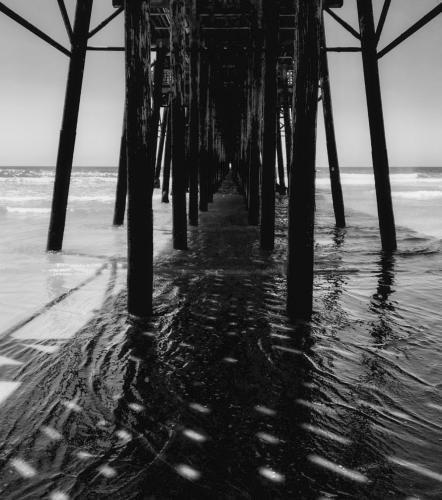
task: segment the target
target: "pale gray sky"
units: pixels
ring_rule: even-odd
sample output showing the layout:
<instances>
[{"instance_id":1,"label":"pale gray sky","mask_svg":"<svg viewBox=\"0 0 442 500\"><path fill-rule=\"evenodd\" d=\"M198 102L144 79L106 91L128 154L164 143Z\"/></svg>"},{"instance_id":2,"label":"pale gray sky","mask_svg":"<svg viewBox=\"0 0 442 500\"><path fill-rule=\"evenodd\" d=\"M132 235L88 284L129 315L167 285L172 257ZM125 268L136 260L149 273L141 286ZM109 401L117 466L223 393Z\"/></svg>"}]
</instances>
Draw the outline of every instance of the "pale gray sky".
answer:
<instances>
[{"instance_id":1,"label":"pale gray sky","mask_svg":"<svg viewBox=\"0 0 442 500\"><path fill-rule=\"evenodd\" d=\"M55 165L58 136L62 114L68 58L1 14L0 16L0 165ZM381 60L380 65L390 163L394 166L442 166L442 93L439 88L442 77L442 15ZM112 166L117 164L123 107L124 85L124 53L93 53L89 52L80 114L75 164L86 166ZM343 166L365 166L371 164L370 147L360 54L332 54L329 58L340 161ZM49 34L67 46L68 42L55 0L3 0L5 4L12 8ZM439 0L394 0L381 42L381 48L440 2ZM107 45L123 44L123 19L121 15L90 43ZM328 45L356 45L357 41L327 16ZM96 24L112 11L111 0L95 0L92 25ZM345 6L339 13L357 28L356 0L345 0ZM318 163L321 167L327 164L321 113L319 121ZM72 15L76 0L65 0ZM378 16L383 0L374 0Z\"/></svg>"}]
</instances>

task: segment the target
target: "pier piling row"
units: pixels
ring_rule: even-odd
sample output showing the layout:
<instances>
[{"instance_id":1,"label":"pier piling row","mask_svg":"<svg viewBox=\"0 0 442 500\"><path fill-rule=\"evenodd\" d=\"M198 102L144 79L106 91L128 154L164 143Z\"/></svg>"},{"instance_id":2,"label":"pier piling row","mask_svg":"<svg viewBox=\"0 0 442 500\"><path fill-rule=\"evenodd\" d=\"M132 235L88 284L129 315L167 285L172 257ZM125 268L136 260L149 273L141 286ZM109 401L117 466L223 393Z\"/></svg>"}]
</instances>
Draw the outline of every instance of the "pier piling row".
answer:
<instances>
[{"instance_id":1,"label":"pier piling row","mask_svg":"<svg viewBox=\"0 0 442 500\"><path fill-rule=\"evenodd\" d=\"M309 319L313 309L313 290L316 142L318 102L322 101L330 173L332 200L337 227L345 227L346 222L336 139L328 61L328 52L360 52L363 64L381 242L384 252L393 252L397 246L391 192L378 60L442 13L442 2L384 48L378 51L380 37L391 8L391 0L385 0L377 27L374 20L372 0L345 0L354 4L359 22L359 30L338 15L344 0L112 0L115 11L91 30L92 0L78 0L72 25L63 0L54 0L58 5L71 45L68 49L0 2L0 12L70 58L60 135L47 246L48 252L62 249L85 62L88 51L120 51L125 53L126 93L113 224L120 227L127 215L128 251L128 313L137 318L148 318L152 313L153 261L153 228L152 195L155 188L161 188L164 204L172 197L173 247L184 252L188 248L187 226L198 226L200 212L207 211L225 176L230 172L245 200L249 224L259 226L261 249L271 253L275 243L275 191L288 196L287 312L291 319ZM124 15L125 47L93 46L89 41L119 15ZM324 16L330 17L357 40L356 47L328 47L326 40Z\"/></svg>"}]
</instances>

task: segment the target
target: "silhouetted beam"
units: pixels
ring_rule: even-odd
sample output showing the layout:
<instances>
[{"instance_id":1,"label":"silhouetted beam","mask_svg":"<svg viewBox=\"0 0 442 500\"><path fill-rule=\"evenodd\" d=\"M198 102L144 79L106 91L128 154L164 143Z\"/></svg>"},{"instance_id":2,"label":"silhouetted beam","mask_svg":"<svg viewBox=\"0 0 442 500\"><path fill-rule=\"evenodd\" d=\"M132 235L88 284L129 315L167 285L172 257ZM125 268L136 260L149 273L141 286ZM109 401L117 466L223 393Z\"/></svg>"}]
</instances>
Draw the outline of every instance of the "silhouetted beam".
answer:
<instances>
[{"instance_id":1,"label":"silhouetted beam","mask_svg":"<svg viewBox=\"0 0 442 500\"><path fill-rule=\"evenodd\" d=\"M413 25L397 38L378 53L378 58L381 58L399 45L431 21L440 14L442 13L442 2L432 10Z\"/></svg>"},{"instance_id":2,"label":"silhouetted beam","mask_svg":"<svg viewBox=\"0 0 442 500\"><path fill-rule=\"evenodd\" d=\"M366 93L372 149L373 164L380 230L381 235L382 247L385 251L393 251L397 248L395 226L391 194L391 190L389 174L389 166L383 112L378 63L376 51L376 37L374 24L372 0L357 0L358 11L361 34L362 55Z\"/></svg>"},{"instance_id":3,"label":"silhouetted beam","mask_svg":"<svg viewBox=\"0 0 442 500\"><path fill-rule=\"evenodd\" d=\"M73 33L71 24L64 0L57 0L62 18L70 41L72 44L72 41Z\"/></svg>"},{"instance_id":4,"label":"silhouetted beam","mask_svg":"<svg viewBox=\"0 0 442 500\"><path fill-rule=\"evenodd\" d=\"M59 140L59 145L56 165L53 196L47 246L47 251L60 251L62 248L71 175L81 94L86 54L87 34L89 29L93 0L77 0L77 4L73 32L72 54L70 60L65 97L64 109Z\"/></svg>"},{"instance_id":5,"label":"silhouetted beam","mask_svg":"<svg viewBox=\"0 0 442 500\"><path fill-rule=\"evenodd\" d=\"M99 51L118 52L124 52L125 50L126 49L122 46L113 46L115 47L109 46L88 46L87 49L89 51Z\"/></svg>"},{"instance_id":6,"label":"silhouetted beam","mask_svg":"<svg viewBox=\"0 0 442 500\"><path fill-rule=\"evenodd\" d=\"M127 152L126 129L126 116L124 116L120 146L120 152L118 174L116 190L116 197L115 201L113 225L118 226L123 225L126 207L127 189Z\"/></svg>"},{"instance_id":7,"label":"silhouetted beam","mask_svg":"<svg viewBox=\"0 0 442 500\"><path fill-rule=\"evenodd\" d=\"M92 37L108 25L111 21L117 17L123 12L124 8L122 6L95 27L95 28L90 31L88 37L90 38Z\"/></svg>"},{"instance_id":8,"label":"silhouetted beam","mask_svg":"<svg viewBox=\"0 0 442 500\"><path fill-rule=\"evenodd\" d=\"M329 164L332 196L336 225L338 227L346 227L342 189L339 168L339 164L335 132L333 110L329 76L329 72L328 59L326 51L326 40L324 26L322 26L320 73L320 78L322 94L323 109L327 148Z\"/></svg>"},{"instance_id":9,"label":"silhouetted beam","mask_svg":"<svg viewBox=\"0 0 442 500\"><path fill-rule=\"evenodd\" d=\"M355 37L360 40L361 37L359 33L349 24L331 10L327 8L324 10L338 23L345 29Z\"/></svg>"},{"instance_id":10,"label":"silhouetted beam","mask_svg":"<svg viewBox=\"0 0 442 500\"><path fill-rule=\"evenodd\" d=\"M300 0L295 3L296 9L295 22L296 26L294 54L294 85L293 156L290 177L288 251L287 282L287 312L290 318L308 320L311 316L313 305L314 230L315 196L316 127L318 103L318 83L320 52L321 0Z\"/></svg>"},{"instance_id":11,"label":"silhouetted beam","mask_svg":"<svg viewBox=\"0 0 442 500\"><path fill-rule=\"evenodd\" d=\"M383 6L379 20L376 30L376 37L377 43L379 42L387 17L391 4L391 0L385 0Z\"/></svg>"},{"instance_id":12,"label":"silhouetted beam","mask_svg":"<svg viewBox=\"0 0 442 500\"><path fill-rule=\"evenodd\" d=\"M328 52L361 52L361 48L359 47L327 47L326 50Z\"/></svg>"},{"instance_id":13,"label":"silhouetted beam","mask_svg":"<svg viewBox=\"0 0 442 500\"><path fill-rule=\"evenodd\" d=\"M263 0L263 25L265 41L264 58L263 64L264 74L263 139L263 152L261 182L261 217L260 234L261 248L265 250L274 250L275 218L275 166L277 139L277 104L278 98L277 75L278 38L278 3L273 0Z\"/></svg>"},{"instance_id":14,"label":"silhouetted beam","mask_svg":"<svg viewBox=\"0 0 442 500\"><path fill-rule=\"evenodd\" d=\"M128 279L127 286L129 314L138 319L148 318L152 312L153 262L153 222L152 199L154 172L148 162L148 146L146 138L149 132L152 93L150 71L150 0L125 0L126 94L126 114L128 193L127 230L128 238Z\"/></svg>"},{"instance_id":15,"label":"silhouetted beam","mask_svg":"<svg viewBox=\"0 0 442 500\"><path fill-rule=\"evenodd\" d=\"M0 3L0 12L1 12L38 37L50 45L66 55L71 57L71 52L56 41L47 35L42 31L33 25L25 19L10 9L1 2Z\"/></svg>"}]
</instances>

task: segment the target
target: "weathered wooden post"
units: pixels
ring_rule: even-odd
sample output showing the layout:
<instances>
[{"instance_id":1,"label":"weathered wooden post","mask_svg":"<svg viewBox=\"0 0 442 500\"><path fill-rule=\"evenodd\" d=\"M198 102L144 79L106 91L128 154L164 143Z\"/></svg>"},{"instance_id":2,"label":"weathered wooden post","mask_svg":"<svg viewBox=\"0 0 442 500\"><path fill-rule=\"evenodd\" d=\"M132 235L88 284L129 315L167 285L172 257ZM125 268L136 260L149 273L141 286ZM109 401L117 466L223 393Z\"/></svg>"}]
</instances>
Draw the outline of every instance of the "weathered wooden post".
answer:
<instances>
[{"instance_id":1,"label":"weathered wooden post","mask_svg":"<svg viewBox=\"0 0 442 500\"><path fill-rule=\"evenodd\" d=\"M59 140L59 144L55 175L50 222L48 234L47 251L60 251L62 248L71 175L76 136L85 62L86 58L87 44L93 0L77 0L72 39L71 55L68 74L62 123Z\"/></svg>"},{"instance_id":2,"label":"weathered wooden post","mask_svg":"<svg viewBox=\"0 0 442 500\"><path fill-rule=\"evenodd\" d=\"M162 188L162 203L169 203L170 177L171 168L172 150L172 123L171 100L169 96L168 114L167 117L167 128L165 148L164 159L163 179Z\"/></svg>"},{"instance_id":3,"label":"weathered wooden post","mask_svg":"<svg viewBox=\"0 0 442 500\"><path fill-rule=\"evenodd\" d=\"M248 204L249 208L248 217L248 223L251 225L258 225L260 214L260 181L261 161L260 157L261 131L262 107L261 94L263 89L262 86L263 39L262 20L262 4L258 1L257 10L252 17L253 55L252 84L251 109L250 140L248 194Z\"/></svg>"},{"instance_id":4,"label":"weathered wooden post","mask_svg":"<svg viewBox=\"0 0 442 500\"><path fill-rule=\"evenodd\" d=\"M320 47L320 36L322 5L322 0L295 0L294 88L293 111L293 145L292 164L290 169L289 200L288 260L287 277L288 290L287 303L287 312L291 319L309 319L312 312L313 302L314 229L315 197L316 124L317 120Z\"/></svg>"},{"instance_id":5,"label":"weathered wooden post","mask_svg":"<svg viewBox=\"0 0 442 500\"><path fill-rule=\"evenodd\" d=\"M277 160L278 170L279 192L281 194L286 194L287 190L285 180L284 163L283 154L282 139L281 128L279 120L279 116L278 115L277 132Z\"/></svg>"},{"instance_id":6,"label":"weathered wooden post","mask_svg":"<svg viewBox=\"0 0 442 500\"><path fill-rule=\"evenodd\" d=\"M128 174L128 208L127 219L128 241L128 313L137 318L148 318L152 312L153 258L153 225L152 196L154 176L153 165L148 163L149 155L148 138L150 134L149 127L152 123L151 118L151 96L152 98L150 63L150 0L125 0L126 99L127 166Z\"/></svg>"},{"instance_id":7,"label":"weathered wooden post","mask_svg":"<svg viewBox=\"0 0 442 500\"><path fill-rule=\"evenodd\" d=\"M125 213L127 193L127 153L126 130L126 111L124 114L120 148L120 152L118 174L116 190L116 195L114 211L113 225L118 226L123 225Z\"/></svg>"},{"instance_id":8,"label":"weathered wooden post","mask_svg":"<svg viewBox=\"0 0 442 500\"><path fill-rule=\"evenodd\" d=\"M345 227L346 223L345 218L344 204L340 177L339 164L335 132L333 111L329 75L328 59L326 49L326 39L323 19L322 21L321 40L320 83L321 81L322 100L325 128L329 165L331 188L335 219L337 227Z\"/></svg>"},{"instance_id":9,"label":"weathered wooden post","mask_svg":"<svg viewBox=\"0 0 442 500\"><path fill-rule=\"evenodd\" d=\"M389 174L389 165L385 132L376 45L377 41L374 24L372 0L357 0L361 40L362 54L370 130L372 147L372 153L378 211L382 248L386 251L393 251L397 248L396 235Z\"/></svg>"},{"instance_id":10,"label":"weathered wooden post","mask_svg":"<svg viewBox=\"0 0 442 500\"><path fill-rule=\"evenodd\" d=\"M198 225L199 211L199 199L198 191L199 169L200 156L199 139L199 54L199 38L200 40L197 0L192 0L190 15L191 20L190 63L190 92L189 127L190 127L189 136L189 224L193 226Z\"/></svg>"},{"instance_id":11,"label":"weathered wooden post","mask_svg":"<svg viewBox=\"0 0 442 500\"><path fill-rule=\"evenodd\" d=\"M173 216L173 245L175 249L187 250L187 238L186 175L185 142L185 121L184 98L185 93L184 84L184 26L184 0L171 0L171 63L173 74L172 113L172 186L173 206L172 210Z\"/></svg>"},{"instance_id":12,"label":"weathered wooden post","mask_svg":"<svg viewBox=\"0 0 442 500\"><path fill-rule=\"evenodd\" d=\"M162 163L163 163L164 148L166 140L167 128L168 127L169 107L165 107L163 110L163 117L161 125L160 137L160 141L158 149L156 165L155 170L155 175L154 188L160 188L160 180Z\"/></svg>"},{"instance_id":13,"label":"weathered wooden post","mask_svg":"<svg viewBox=\"0 0 442 500\"><path fill-rule=\"evenodd\" d=\"M162 91L164 75L164 70L168 49L162 45L160 45L157 51L154 70L153 95L153 104L151 120L151 124L149 127L149 135L148 139L149 151L148 168L154 172L154 180L156 173L156 163L158 139L158 133L160 118L162 95Z\"/></svg>"},{"instance_id":14,"label":"weathered wooden post","mask_svg":"<svg viewBox=\"0 0 442 500\"><path fill-rule=\"evenodd\" d=\"M278 43L279 23L279 2L272 0L263 0L263 11L264 51L264 94L263 127L263 151L261 185L261 224L260 228L261 248L265 250L274 250L275 219L275 167L277 139L277 105L278 101L277 76Z\"/></svg>"},{"instance_id":15,"label":"weathered wooden post","mask_svg":"<svg viewBox=\"0 0 442 500\"><path fill-rule=\"evenodd\" d=\"M293 133L292 128L292 120L290 114L290 109L292 104L290 101L290 95L287 87L284 91L283 116L285 137L286 155L287 169L288 181L290 182L289 172L292 164L292 137ZM286 80L287 78L287 71L286 73Z\"/></svg>"},{"instance_id":16,"label":"weathered wooden post","mask_svg":"<svg viewBox=\"0 0 442 500\"><path fill-rule=\"evenodd\" d=\"M198 164L199 172L199 186L200 196L199 207L201 211L208 211L208 205L208 157L207 149L208 145L208 96L209 62L207 59L206 52L204 51L200 53L200 66L199 97L200 115L199 126L200 159Z\"/></svg>"},{"instance_id":17,"label":"weathered wooden post","mask_svg":"<svg viewBox=\"0 0 442 500\"><path fill-rule=\"evenodd\" d=\"M208 101L208 131L207 154L207 160L206 164L207 174L207 198L209 203L213 203L213 179L214 157L214 98L215 76L214 64L210 65L209 81L208 88L209 86Z\"/></svg>"}]
</instances>

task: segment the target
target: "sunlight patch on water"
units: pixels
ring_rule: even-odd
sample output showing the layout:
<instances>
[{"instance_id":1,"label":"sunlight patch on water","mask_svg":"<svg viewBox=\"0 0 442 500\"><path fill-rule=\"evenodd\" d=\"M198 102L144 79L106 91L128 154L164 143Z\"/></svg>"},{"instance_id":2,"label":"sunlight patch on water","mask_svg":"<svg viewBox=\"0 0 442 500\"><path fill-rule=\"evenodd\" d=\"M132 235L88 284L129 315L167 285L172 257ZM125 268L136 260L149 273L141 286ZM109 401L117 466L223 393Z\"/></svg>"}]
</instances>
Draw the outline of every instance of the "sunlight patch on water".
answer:
<instances>
[{"instance_id":1,"label":"sunlight patch on water","mask_svg":"<svg viewBox=\"0 0 442 500\"><path fill-rule=\"evenodd\" d=\"M128 406L130 409L137 413L141 413L145 408L145 407L137 403L130 403Z\"/></svg>"},{"instance_id":2,"label":"sunlight patch on water","mask_svg":"<svg viewBox=\"0 0 442 500\"><path fill-rule=\"evenodd\" d=\"M268 433L262 432L258 432L256 435L260 440L269 444L275 445L280 443L280 439Z\"/></svg>"},{"instance_id":3,"label":"sunlight patch on water","mask_svg":"<svg viewBox=\"0 0 442 500\"><path fill-rule=\"evenodd\" d=\"M184 430L183 431L183 435L192 440L201 443L207 441L207 437L201 433L191 429L186 429Z\"/></svg>"},{"instance_id":4,"label":"sunlight patch on water","mask_svg":"<svg viewBox=\"0 0 442 500\"><path fill-rule=\"evenodd\" d=\"M55 491L51 493L49 497L49 500L69 500L69 496L66 494L60 491Z\"/></svg>"},{"instance_id":5,"label":"sunlight patch on water","mask_svg":"<svg viewBox=\"0 0 442 500\"><path fill-rule=\"evenodd\" d=\"M269 408L262 405L258 405L253 409L259 413L260 413L266 416L275 416L277 412L274 410Z\"/></svg>"},{"instance_id":6,"label":"sunlight patch on water","mask_svg":"<svg viewBox=\"0 0 442 500\"><path fill-rule=\"evenodd\" d=\"M30 464L23 460L18 458L14 459L12 459L10 463L12 467L16 470L19 475L24 478L27 479L34 477L38 474L35 468L30 465Z\"/></svg>"},{"instance_id":7,"label":"sunlight patch on water","mask_svg":"<svg viewBox=\"0 0 442 500\"><path fill-rule=\"evenodd\" d=\"M265 478L273 482L279 483L283 483L285 481L285 477L284 475L273 470L267 467L262 467L258 469L259 474Z\"/></svg>"},{"instance_id":8,"label":"sunlight patch on water","mask_svg":"<svg viewBox=\"0 0 442 500\"><path fill-rule=\"evenodd\" d=\"M53 440L57 441L62 439L62 435L55 429L51 427L47 426L45 426L41 428L42 433L43 433L49 438Z\"/></svg>"},{"instance_id":9,"label":"sunlight patch on water","mask_svg":"<svg viewBox=\"0 0 442 500\"><path fill-rule=\"evenodd\" d=\"M442 411L442 405L440 405L432 403L426 403L426 406L432 409L439 410L437 411Z\"/></svg>"},{"instance_id":10,"label":"sunlight patch on water","mask_svg":"<svg viewBox=\"0 0 442 500\"><path fill-rule=\"evenodd\" d=\"M100 474L107 478L112 478L116 476L117 475L117 471L113 468L108 465L103 465L97 469Z\"/></svg>"},{"instance_id":11,"label":"sunlight patch on water","mask_svg":"<svg viewBox=\"0 0 442 500\"><path fill-rule=\"evenodd\" d=\"M0 367L3 366L17 366L22 364L21 362L8 358L4 356L0 356Z\"/></svg>"},{"instance_id":12,"label":"sunlight patch on water","mask_svg":"<svg viewBox=\"0 0 442 500\"><path fill-rule=\"evenodd\" d=\"M181 464L177 465L175 469L176 469L177 473L186 479L194 481L200 479L201 475L201 473L197 470L192 467L189 466L184 464Z\"/></svg>"},{"instance_id":13,"label":"sunlight patch on water","mask_svg":"<svg viewBox=\"0 0 442 500\"><path fill-rule=\"evenodd\" d=\"M437 481L442 483L442 473L438 473L431 470L418 464L417 464L404 460L394 457L388 457L388 461L393 464L398 465L414 472L421 475Z\"/></svg>"},{"instance_id":14,"label":"sunlight patch on water","mask_svg":"<svg viewBox=\"0 0 442 500\"><path fill-rule=\"evenodd\" d=\"M0 381L0 404L4 402L20 385L20 382Z\"/></svg>"},{"instance_id":15,"label":"sunlight patch on water","mask_svg":"<svg viewBox=\"0 0 442 500\"><path fill-rule=\"evenodd\" d=\"M77 404L75 400L70 400L72 401L63 401L62 404L69 410L78 413L82 411L82 408Z\"/></svg>"},{"instance_id":16,"label":"sunlight patch on water","mask_svg":"<svg viewBox=\"0 0 442 500\"><path fill-rule=\"evenodd\" d=\"M211 413L211 409L206 406L203 405L198 403L190 403L189 406L192 409L200 413L207 414Z\"/></svg>"},{"instance_id":17,"label":"sunlight patch on water","mask_svg":"<svg viewBox=\"0 0 442 500\"><path fill-rule=\"evenodd\" d=\"M368 483L369 479L365 476L357 471L352 470L345 467L341 465L336 464L322 457L315 455L309 455L308 458L309 461L317 465L330 471L354 481L362 483Z\"/></svg>"},{"instance_id":18,"label":"sunlight patch on water","mask_svg":"<svg viewBox=\"0 0 442 500\"><path fill-rule=\"evenodd\" d=\"M300 426L305 430L315 434L337 442L344 445L349 445L352 441L349 439L334 433L306 423L304 423Z\"/></svg>"},{"instance_id":19,"label":"sunlight patch on water","mask_svg":"<svg viewBox=\"0 0 442 500\"><path fill-rule=\"evenodd\" d=\"M223 361L227 363L234 364L238 362L238 360L234 358L230 357L226 357L222 359L224 360Z\"/></svg>"},{"instance_id":20,"label":"sunlight patch on water","mask_svg":"<svg viewBox=\"0 0 442 500\"><path fill-rule=\"evenodd\" d=\"M321 413L325 413L333 415L337 412L334 409L329 407L322 403L316 402L312 402L302 399L297 399L295 402L298 404L318 412Z\"/></svg>"},{"instance_id":21,"label":"sunlight patch on water","mask_svg":"<svg viewBox=\"0 0 442 500\"><path fill-rule=\"evenodd\" d=\"M123 429L119 429L121 430L116 431L116 435L122 443L126 443L132 440L132 436L130 433Z\"/></svg>"}]
</instances>

